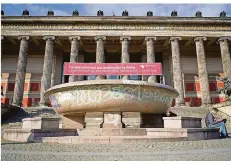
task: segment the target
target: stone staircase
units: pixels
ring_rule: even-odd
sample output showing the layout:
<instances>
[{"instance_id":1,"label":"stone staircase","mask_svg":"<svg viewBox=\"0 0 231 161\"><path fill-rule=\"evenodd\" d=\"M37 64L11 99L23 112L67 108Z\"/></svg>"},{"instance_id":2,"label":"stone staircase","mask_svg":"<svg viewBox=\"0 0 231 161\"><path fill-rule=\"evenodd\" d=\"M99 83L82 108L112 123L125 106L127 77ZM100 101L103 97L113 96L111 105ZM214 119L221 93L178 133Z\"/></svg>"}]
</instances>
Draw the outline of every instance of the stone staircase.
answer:
<instances>
[{"instance_id":1,"label":"stone staircase","mask_svg":"<svg viewBox=\"0 0 231 161\"><path fill-rule=\"evenodd\" d=\"M19 113L13 117L10 118L2 123L2 127L5 128L18 128L22 126L22 119L26 118L39 117L60 117L52 108L38 107L29 107L25 108L22 108L24 112L25 113ZM204 119L207 113L211 107L172 107L171 110L174 113L178 116L203 118L202 119L202 127L205 127L205 123ZM212 106L218 108L219 112L218 111L217 117L227 119L227 124L226 122L227 129L230 129L229 131L231 132L231 116L230 116L229 112L231 112L231 101L227 102L226 102Z\"/></svg>"},{"instance_id":2,"label":"stone staircase","mask_svg":"<svg viewBox=\"0 0 231 161\"><path fill-rule=\"evenodd\" d=\"M28 107L26 108L21 108L22 110L18 113L15 115L4 121L2 121L1 125L3 129L10 128L21 128L22 126L22 119L26 118L41 117L59 117L59 116L52 108L48 107Z\"/></svg>"}]
</instances>

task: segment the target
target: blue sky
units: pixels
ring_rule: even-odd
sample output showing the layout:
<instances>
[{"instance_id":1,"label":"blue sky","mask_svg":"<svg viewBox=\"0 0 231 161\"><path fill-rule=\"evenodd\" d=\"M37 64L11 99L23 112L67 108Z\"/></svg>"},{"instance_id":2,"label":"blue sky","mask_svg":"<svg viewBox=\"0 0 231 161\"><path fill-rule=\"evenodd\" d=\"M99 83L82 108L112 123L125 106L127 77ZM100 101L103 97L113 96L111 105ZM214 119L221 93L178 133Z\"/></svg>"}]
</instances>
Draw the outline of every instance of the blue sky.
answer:
<instances>
[{"instance_id":1,"label":"blue sky","mask_svg":"<svg viewBox=\"0 0 231 161\"><path fill-rule=\"evenodd\" d=\"M194 17L196 12L197 11L201 11L203 17L218 17L221 11L226 11L227 16L231 17L231 4L2 4L1 7L4 11L6 16L20 16L25 8L30 11L30 16L46 16L48 10L53 10L56 16L71 16L74 10L78 10L81 16L95 16L98 10L103 10L105 16L111 16L114 12L116 16L121 16L123 10L128 10L130 16L146 16L147 10L152 10L155 16L169 16L173 10L177 10L178 16L183 17L181 16Z\"/></svg>"}]
</instances>

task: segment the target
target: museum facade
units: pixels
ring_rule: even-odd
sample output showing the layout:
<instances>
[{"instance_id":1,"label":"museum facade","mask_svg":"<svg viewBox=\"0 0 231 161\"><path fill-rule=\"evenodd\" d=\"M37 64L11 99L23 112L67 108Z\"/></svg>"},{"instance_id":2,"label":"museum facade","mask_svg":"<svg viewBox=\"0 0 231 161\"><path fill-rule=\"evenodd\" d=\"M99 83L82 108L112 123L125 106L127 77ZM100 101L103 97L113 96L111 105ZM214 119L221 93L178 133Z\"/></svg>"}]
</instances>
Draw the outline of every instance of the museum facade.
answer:
<instances>
[{"instance_id":1,"label":"museum facade","mask_svg":"<svg viewBox=\"0 0 231 161\"><path fill-rule=\"evenodd\" d=\"M134 75L124 79L141 80L162 83L173 87L179 92L179 97L174 100L173 105L179 105L198 106L217 103L225 100L224 95L217 92L217 89L224 86L223 82L216 80L216 76L221 77L228 77L231 81L230 39L231 41L231 17L227 17L225 12L221 12L220 16L216 17L202 17L201 12L197 12L195 17L178 17L176 11L172 12L171 16L167 17L153 16L152 12L148 11L147 16L128 16L128 12L124 11L122 16L103 16L103 11L98 11L97 16L79 16L78 12L74 11L72 16L54 16L53 12L49 11L47 16L30 16L28 11L23 11L23 16L6 16L2 10L1 23L1 84L3 88L3 92L2 103L10 104L27 107L42 105L47 104L43 93L52 86L68 82L97 79L121 79L121 76L67 76L63 74L63 68L64 62L99 63L136 63L143 62L152 63L159 62L162 64L163 76L140 76Z\"/></svg>"}]
</instances>

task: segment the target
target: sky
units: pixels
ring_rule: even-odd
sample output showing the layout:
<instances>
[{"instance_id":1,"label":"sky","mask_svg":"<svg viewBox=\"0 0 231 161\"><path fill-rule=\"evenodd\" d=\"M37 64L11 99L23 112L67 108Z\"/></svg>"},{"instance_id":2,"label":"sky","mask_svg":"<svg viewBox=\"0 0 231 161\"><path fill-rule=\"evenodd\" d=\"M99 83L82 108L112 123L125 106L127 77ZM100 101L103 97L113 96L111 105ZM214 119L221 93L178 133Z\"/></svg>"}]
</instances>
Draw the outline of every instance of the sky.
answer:
<instances>
[{"instance_id":1,"label":"sky","mask_svg":"<svg viewBox=\"0 0 231 161\"><path fill-rule=\"evenodd\" d=\"M1 4L1 8L6 16L20 16L23 10L27 9L30 13L31 16L46 16L48 10L53 10L56 17L57 16L71 16L74 10L78 10L81 17L82 16L96 16L98 10L103 10L105 16L112 16L114 11L115 16L121 16L123 11L126 10L129 12L129 16L146 16L148 10L153 11L154 16L169 16L173 10L177 11L179 17L194 17L197 11L201 11L203 17L219 17L221 11L226 11L226 16L231 17L231 4Z\"/></svg>"}]
</instances>

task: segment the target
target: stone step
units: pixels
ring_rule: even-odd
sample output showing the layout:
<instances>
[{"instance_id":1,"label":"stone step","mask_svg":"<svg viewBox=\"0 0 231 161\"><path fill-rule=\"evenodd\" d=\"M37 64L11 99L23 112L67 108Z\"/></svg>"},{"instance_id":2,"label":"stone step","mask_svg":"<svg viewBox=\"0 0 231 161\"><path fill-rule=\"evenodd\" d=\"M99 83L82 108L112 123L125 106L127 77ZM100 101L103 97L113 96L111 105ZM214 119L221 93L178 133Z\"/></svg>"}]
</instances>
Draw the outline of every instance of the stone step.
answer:
<instances>
[{"instance_id":1,"label":"stone step","mask_svg":"<svg viewBox=\"0 0 231 161\"><path fill-rule=\"evenodd\" d=\"M147 135L146 129L144 128L110 128L86 128L78 130L78 135L81 136L140 136Z\"/></svg>"},{"instance_id":2,"label":"stone step","mask_svg":"<svg viewBox=\"0 0 231 161\"><path fill-rule=\"evenodd\" d=\"M214 139L218 139L220 134L219 133L219 128L147 128L147 135L150 136L158 138L167 137L171 138L176 137L186 137L190 140L203 140Z\"/></svg>"},{"instance_id":3,"label":"stone step","mask_svg":"<svg viewBox=\"0 0 231 161\"><path fill-rule=\"evenodd\" d=\"M22 125L22 122L16 122L12 123L9 123L10 126L15 126Z\"/></svg>"},{"instance_id":4,"label":"stone step","mask_svg":"<svg viewBox=\"0 0 231 161\"><path fill-rule=\"evenodd\" d=\"M34 142L35 139L41 137L50 137L67 136L76 136L77 134L77 130L75 129L4 129L3 134L3 138L7 140L13 141L26 142Z\"/></svg>"},{"instance_id":5,"label":"stone step","mask_svg":"<svg viewBox=\"0 0 231 161\"><path fill-rule=\"evenodd\" d=\"M38 143L54 143L73 144L96 144L116 144L120 143L125 144L130 143L134 144L141 143L160 142L170 142L183 141L187 141L187 138L182 138L184 137L178 138L155 138L151 136L90 136L92 137L86 136L70 136L68 137L48 137L36 138L34 141Z\"/></svg>"}]
</instances>

